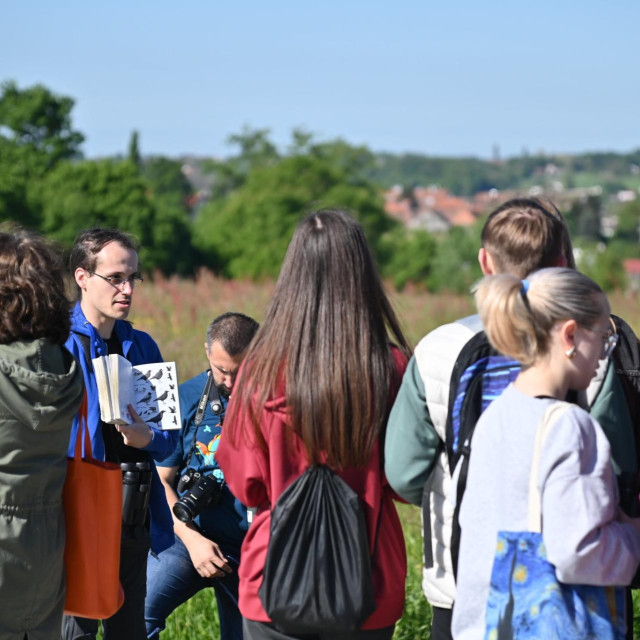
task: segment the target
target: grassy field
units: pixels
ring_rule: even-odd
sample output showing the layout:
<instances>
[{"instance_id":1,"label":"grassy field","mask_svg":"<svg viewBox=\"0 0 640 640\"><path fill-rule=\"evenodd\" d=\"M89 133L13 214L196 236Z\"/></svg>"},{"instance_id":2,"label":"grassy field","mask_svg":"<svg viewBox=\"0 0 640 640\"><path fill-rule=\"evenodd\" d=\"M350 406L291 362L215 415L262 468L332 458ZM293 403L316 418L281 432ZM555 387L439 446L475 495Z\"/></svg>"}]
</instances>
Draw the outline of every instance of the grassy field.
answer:
<instances>
[{"instance_id":1,"label":"grassy field","mask_svg":"<svg viewBox=\"0 0 640 640\"><path fill-rule=\"evenodd\" d=\"M180 381L184 381L206 368L203 345L205 330L212 318L228 310L243 312L259 320L263 318L273 286L270 282L261 284L223 281L204 271L194 281L156 277L153 283L147 281L137 290L131 318L137 328L147 331L156 339L166 360L177 361ZM433 295L423 291L406 290L402 292L391 292L391 298L402 325L411 343L415 344L423 335L436 326L474 312L472 298L447 294ZM421 591L421 542L419 509L399 504L408 552L408 572L405 613L397 625L394 640L429 639L430 609ZM213 591L207 590L200 593L176 611L167 621L167 627L160 639L165 640L218 638L218 619ZM614 294L610 299L613 312L624 318L640 333L640 314L634 300L622 294ZM636 628L640 633L640 611L636 602Z\"/></svg>"}]
</instances>

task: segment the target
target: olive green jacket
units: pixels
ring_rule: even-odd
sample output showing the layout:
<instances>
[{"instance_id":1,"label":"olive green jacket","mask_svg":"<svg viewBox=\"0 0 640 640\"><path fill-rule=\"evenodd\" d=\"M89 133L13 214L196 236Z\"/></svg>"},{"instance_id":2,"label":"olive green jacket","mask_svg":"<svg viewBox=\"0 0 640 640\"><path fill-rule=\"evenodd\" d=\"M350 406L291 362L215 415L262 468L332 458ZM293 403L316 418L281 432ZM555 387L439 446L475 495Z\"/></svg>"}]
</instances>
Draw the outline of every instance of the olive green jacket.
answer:
<instances>
[{"instance_id":1,"label":"olive green jacket","mask_svg":"<svg viewBox=\"0 0 640 640\"><path fill-rule=\"evenodd\" d=\"M65 478L67 449L72 419L78 408L83 394L83 381L80 369L73 357L61 346L40 339L26 342L20 341L0 346L0 638L22 638L27 631L30 638L59 638L64 592L63 556L65 539L62 491Z\"/></svg>"}]
</instances>

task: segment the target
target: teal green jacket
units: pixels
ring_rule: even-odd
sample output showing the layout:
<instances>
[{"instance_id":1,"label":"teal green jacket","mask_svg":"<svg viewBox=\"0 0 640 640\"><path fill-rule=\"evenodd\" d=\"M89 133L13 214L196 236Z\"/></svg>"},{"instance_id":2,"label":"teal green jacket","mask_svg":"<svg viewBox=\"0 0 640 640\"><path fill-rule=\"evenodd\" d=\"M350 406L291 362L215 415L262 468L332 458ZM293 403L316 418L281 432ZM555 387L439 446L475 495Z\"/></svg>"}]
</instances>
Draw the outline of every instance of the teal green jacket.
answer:
<instances>
[{"instance_id":1,"label":"teal green jacket","mask_svg":"<svg viewBox=\"0 0 640 640\"><path fill-rule=\"evenodd\" d=\"M62 493L66 472L67 447L72 420L79 407L84 388L81 370L73 357L63 347L44 340L0 344L0 637L23 637L25 633L36 634L38 638L59 638L64 595L63 559L65 536Z\"/></svg>"},{"instance_id":2,"label":"teal green jacket","mask_svg":"<svg viewBox=\"0 0 640 640\"><path fill-rule=\"evenodd\" d=\"M612 462L617 475L624 473L635 475L637 473L636 446L633 426L629 412L627 408L626 398L621 384L610 361L600 390L592 401L589 410L591 414L600 424L610 443Z\"/></svg>"}]
</instances>

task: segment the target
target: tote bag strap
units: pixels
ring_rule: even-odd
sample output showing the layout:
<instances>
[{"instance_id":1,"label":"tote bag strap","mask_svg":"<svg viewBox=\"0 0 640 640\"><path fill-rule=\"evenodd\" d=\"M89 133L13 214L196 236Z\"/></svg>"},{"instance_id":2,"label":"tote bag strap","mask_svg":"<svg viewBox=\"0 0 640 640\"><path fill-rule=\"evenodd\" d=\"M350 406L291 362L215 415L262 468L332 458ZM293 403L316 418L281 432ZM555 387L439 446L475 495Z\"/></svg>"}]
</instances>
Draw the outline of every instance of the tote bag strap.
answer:
<instances>
[{"instance_id":1,"label":"tote bag strap","mask_svg":"<svg viewBox=\"0 0 640 640\"><path fill-rule=\"evenodd\" d=\"M540 460L542 446L551 428L573 405L569 403L561 401L556 401L545 410L536 434L530 475L529 490L528 515L528 528L530 532L541 533L542 527L541 498L538 488L538 484Z\"/></svg>"},{"instance_id":2,"label":"tote bag strap","mask_svg":"<svg viewBox=\"0 0 640 640\"><path fill-rule=\"evenodd\" d=\"M91 442L88 425L88 402L86 390L85 390L77 418L78 418L78 426L74 454L74 458L79 461L83 458L82 453L82 441L84 438L84 449L85 453L84 460L93 460Z\"/></svg>"}]
</instances>

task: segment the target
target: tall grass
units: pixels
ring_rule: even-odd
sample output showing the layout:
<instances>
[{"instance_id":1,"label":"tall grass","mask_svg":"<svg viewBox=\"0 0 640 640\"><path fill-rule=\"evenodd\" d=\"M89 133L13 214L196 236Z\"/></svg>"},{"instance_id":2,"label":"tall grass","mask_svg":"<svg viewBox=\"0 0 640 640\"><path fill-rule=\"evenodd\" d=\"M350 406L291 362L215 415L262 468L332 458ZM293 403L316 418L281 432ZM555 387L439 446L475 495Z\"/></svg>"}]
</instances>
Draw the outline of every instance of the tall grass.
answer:
<instances>
[{"instance_id":1,"label":"tall grass","mask_svg":"<svg viewBox=\"0 0 640 640\"><path fill-rule=\"evenodd\" d=\"M201 271L194 280L173 278L166 279L158 275L136 290L131 318L136 327L150 333L158 343L165 359L177 361L180 382L197 374L207 366L203 348L205 329L214 317L226 311L239 311L262 321L273 287L272 281L257 284L246 281L227 281L217 278L207 271ZM427 332L439 325L474 312L472 297L449 294L436 295L417 289L408 289L402 292L389 291L392 302L411 344L415 344ZM431 613L421 589L421 538L419 509L406 505L398 505L407 547L408 562L405 613L397 625L394 640L428 639ZM175 611L168 619L161 640L219 638L219 623L213 590L209 589L201 592ZM610 295L612 311L626 319L636 331L640 332L640 312L632 299L623 294ZM640 633L640 604L635 600L635 627Z\"/></svg>"}]
</instances>

